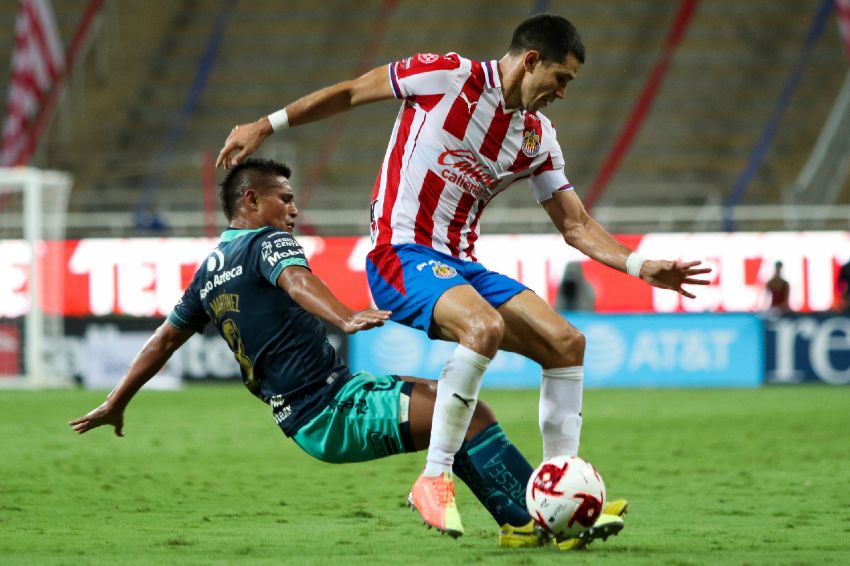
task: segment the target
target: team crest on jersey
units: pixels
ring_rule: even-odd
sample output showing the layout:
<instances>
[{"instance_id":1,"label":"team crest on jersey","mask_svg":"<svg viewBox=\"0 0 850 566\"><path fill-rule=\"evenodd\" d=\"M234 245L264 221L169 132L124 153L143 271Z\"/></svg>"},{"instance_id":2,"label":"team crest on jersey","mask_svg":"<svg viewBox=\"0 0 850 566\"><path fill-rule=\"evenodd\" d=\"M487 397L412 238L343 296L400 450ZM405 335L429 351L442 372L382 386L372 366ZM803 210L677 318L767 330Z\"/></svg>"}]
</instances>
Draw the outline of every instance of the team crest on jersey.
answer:
<instances>
[{"instance_id":1,"label":"team crest on jersey","mask_svg":"<svg viewBox=\"0 0 850 566\"><path fill-rule=\"evenodd\" d=\"M522 153L529 158L533 158L537 156L540 150L541 145L540 140L540 136L533 128L525 131L522 142Z\"/></svg>"},{"instance_id":2,"label":"team crest on jersey","mask_svg":"<svg viewBox=\"0 0 850 566\"><path fill-rule=\"evenodd\" d=\"M423 54L417 54L417 60L422 63L427 65L436 62L440 56L436 54L428 53Z\"/></svg>"},{"instance_id":3,"label":"team crest on jersey","mask_svg":"<svg viewBox=\"0 0 850 566\"><path fill-rule=\"evenodd\" d=\"M442 263L437 262L433 264L432 269L433 272L436 277L442 279L446 279L454 277L458 273L455 269L447 265Z\"/></svg>"}]
</instances>

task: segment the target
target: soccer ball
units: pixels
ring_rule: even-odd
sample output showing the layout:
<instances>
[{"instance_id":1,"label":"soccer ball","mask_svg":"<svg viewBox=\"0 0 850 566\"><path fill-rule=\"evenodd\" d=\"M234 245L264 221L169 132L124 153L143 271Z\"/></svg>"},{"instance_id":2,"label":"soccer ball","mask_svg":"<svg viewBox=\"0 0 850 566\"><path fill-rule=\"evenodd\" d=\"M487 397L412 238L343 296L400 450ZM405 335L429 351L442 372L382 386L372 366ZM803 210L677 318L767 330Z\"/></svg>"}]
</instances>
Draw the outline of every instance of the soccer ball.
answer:
<instances>
[{"instance_id":1,"label":"soccer ball","mask_svg":"<svg viewBox=\"0 0 850 566\"><path fill-rule=\"evenodd\" d=\"M558 456L545 461L535 469L527 485L526 500L528 510L532 517L539 525L558 539L574 537L584 530L593 526L601 514L605 499L605 487L602 477L591 464L578 457Z\"/></svg>"}]
</instances>

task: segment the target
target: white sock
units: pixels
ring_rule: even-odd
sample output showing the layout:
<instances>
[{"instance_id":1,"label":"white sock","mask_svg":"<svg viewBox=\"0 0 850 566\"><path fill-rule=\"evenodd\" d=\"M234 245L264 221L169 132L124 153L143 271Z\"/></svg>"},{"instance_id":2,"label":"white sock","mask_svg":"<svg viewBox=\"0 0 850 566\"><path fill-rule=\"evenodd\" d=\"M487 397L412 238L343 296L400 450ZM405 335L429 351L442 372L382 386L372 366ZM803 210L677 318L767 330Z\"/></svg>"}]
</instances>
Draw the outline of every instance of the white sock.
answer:
<instances>
[{"instance_id":1,"label":"white sock","mask_svg":"<svg viewBox=\"0 0 850 566\"><path fill-rule=\"evenodd\" d=\"M451 473L455 453L459 450L465 436L475 409L482 379L490 359L459 344L444 366L439 379L433 415L431 433L426 465L423 474L427 476L436 476L446 472Z\"/></svg>"},{"instance_id":2,"label":"white sock","mask_svg":"<svg viewBox=\"0 0 850 566\"><path fill-rule=\"evenodd\" d=\"M567 455L576 456L578 451L582 417L583 366L570 367L542 370L542 376L539 409L539 424L543 440L543 460L556 456Z\"/></svg>"}]
</instances>

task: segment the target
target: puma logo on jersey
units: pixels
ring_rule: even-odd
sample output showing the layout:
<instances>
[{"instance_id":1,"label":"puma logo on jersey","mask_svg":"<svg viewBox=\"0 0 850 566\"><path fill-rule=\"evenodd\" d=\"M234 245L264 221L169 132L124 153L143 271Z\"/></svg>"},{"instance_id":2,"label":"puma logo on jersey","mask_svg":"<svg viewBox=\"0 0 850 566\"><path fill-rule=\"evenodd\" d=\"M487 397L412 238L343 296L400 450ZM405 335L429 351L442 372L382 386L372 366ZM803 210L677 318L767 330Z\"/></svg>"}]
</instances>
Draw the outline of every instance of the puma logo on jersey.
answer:
<instances>
[{"instance_id":1,"label":"puma logo on jersey","mask_svg":"<svg viewBox=\"0 0 850 566\"><path fill-rule=\"evenodd\" d=\"M459 96L466 103L468 108L468 112L471 114L473 112L473 108L477 105L478 101L470 102L465 92L461 92Z\"/></svg>"},{"instance_id":2,"label":"puma logo on jersey","mask_svg":"<svg viewBox=\"0 0 850 566\"><path fill-rule=\"evenodd\" d=\"M469 408L471 403L476 399L472 398L468 398L468 399L462 397L456 393L454 393L451 395L455 398L456 398L462 402L467 408Z\"/></svg>"}]
</instances>

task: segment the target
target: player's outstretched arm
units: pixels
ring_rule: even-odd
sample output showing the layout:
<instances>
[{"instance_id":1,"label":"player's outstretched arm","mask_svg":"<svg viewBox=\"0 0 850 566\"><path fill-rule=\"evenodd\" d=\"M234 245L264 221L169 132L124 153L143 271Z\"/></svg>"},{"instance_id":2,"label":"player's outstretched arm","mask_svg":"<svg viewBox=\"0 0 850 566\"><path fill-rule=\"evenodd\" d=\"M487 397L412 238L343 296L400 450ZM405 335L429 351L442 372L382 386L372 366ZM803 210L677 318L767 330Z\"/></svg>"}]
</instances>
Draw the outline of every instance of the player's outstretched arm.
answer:
<instances>
[{"instance_id":1,"label":"player's outstretched arm","mask_svg":"<svg viewBox=\"0 0 850 566\"><path fill-rule=\"evenodd\" d=\"M693 294L683 288L683 285L709 285L709 280L696 277L710 272L711 268L699 268L701 261L689 261L647 260L637 264L629 265L629 257L635 258L631 249L619 242L588 214L580 200L573 190L556 193L542 204L548 215L567 243L593 259L618 270L635 275L652 285L661 288L673 290L688 298L695 298Z\"/></svg>"},{"instance_id":2,"label":"player's outstretched arm","mask_svg":"<svg viewBox=\"0 0 850 566\"><path fill-rule=\"evenodd\" d=\"M380 66L354 80L344 81L316 91L301 98L269 116L264 116L251 123L237 125L232 129L219 154L216 163L217 167L230 168L255 151L274 131L323 119L366 103L390 99L394 96L386 66Z\"/></svg>"},{"instance_id":3,"label":"player's outstretched arm","mask_svg":"<svg viewBox=\"0 0 850 566\"><path fill-rule=\"evenodd\" d=\"M283 289L305 310L327 321L349 334L383 325L385 321L389 319L390 311L371 309L359 311L354 311L339 301L321 280L306 268L299 266L291 266L284 269L278 277L277 284Z\"/></svg>"},{"instance_id":4,"label":"player's outstretched arm","mask_svg":"<svg viewBox=\"0 0 850 566\"><path fill-rule=\"evenodd\" d=\"M69 422L74 431L81 434L103 425L112 425L117 436L123 436L123 416L124 410L136 392L160 370L171 356L195 332L178 328L165 321L144 345L131 363L127 373L122 380L107 397L106 401L85 415Z\"/></svg>"}]
</instances>

